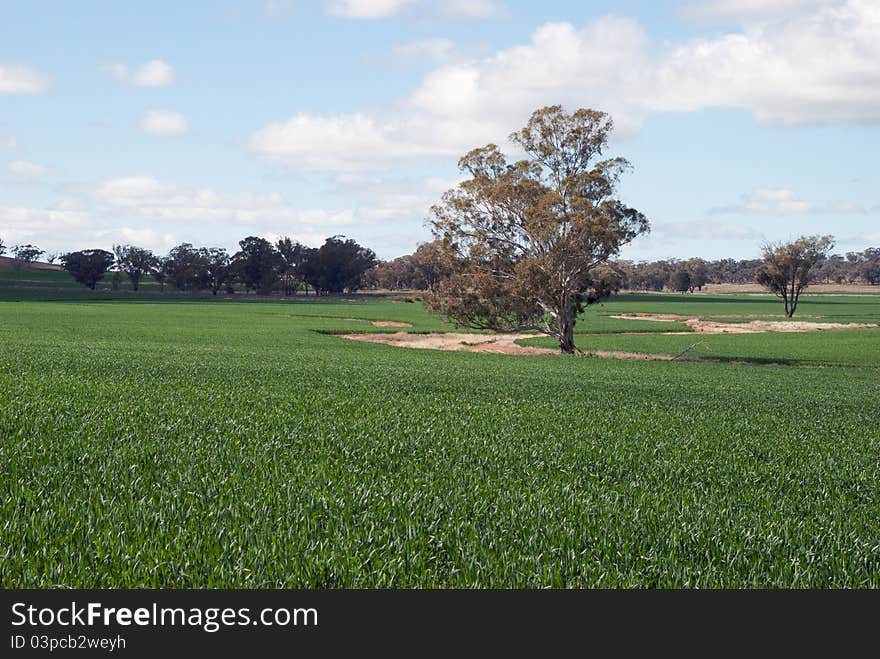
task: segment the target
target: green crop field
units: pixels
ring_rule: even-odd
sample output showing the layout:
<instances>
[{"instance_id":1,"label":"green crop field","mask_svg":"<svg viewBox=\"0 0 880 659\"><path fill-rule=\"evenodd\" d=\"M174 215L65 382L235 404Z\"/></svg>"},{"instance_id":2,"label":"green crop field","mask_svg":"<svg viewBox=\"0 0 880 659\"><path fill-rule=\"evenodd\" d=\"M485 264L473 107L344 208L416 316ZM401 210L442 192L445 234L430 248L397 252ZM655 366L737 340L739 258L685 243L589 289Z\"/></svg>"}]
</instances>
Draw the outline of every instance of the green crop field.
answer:
<instances>
[{"instance_id":1,"label":"green crop field","mask_svg":"<svg viewBox=\"0 0 880 659\"><path fill-rule=\"evenodd\" d=\"M635 361L550 355L504 355L405 349L341 339L332 333L380 331L369 320L407 321L417 333L452 329L417 303L382 300L237 303L175 300L38 302L0 301L0 587L192 587L196 588L429 587L879 587L880 576L880 329L832 330L799 334L663 335L689 329L679 324L609 318L625 312L712 316L780 314L779 301L759 296L624 295L589 310L577 327L579 348L675 354L702 340L687 356L721 361ZM880 297L805 297L797 316L819 322L880 323Z\"/></svg>"}]
</instances>

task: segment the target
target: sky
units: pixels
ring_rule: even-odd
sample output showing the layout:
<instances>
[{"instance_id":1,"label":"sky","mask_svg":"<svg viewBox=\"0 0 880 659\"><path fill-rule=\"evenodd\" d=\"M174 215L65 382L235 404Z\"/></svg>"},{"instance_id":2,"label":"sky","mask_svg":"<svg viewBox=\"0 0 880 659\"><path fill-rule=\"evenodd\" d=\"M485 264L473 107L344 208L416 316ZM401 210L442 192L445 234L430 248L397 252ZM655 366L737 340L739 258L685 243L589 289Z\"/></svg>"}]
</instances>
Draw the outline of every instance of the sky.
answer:
<instances>
[{"instance_id":1,"label":"sky","mask_svg":"<svg viewBox=\"0 0 880 659\"><path fill-rule=\"evenodd\" d=\"M462 179L457 160L470 149L494 143L516 158L507 136L525 124L534 109L553 104L606 111L616 124L606 155L627 157L633 167L620 182L619 198L648 216L653 230L622 250L624 259L758 257L762 243L818 233L835 235L838 254L880 245L880 6L879 0L700 0L535 2L522 0L207 0L187 2L4 0L0 6L0 237L7 246L28 242L54 253L131 243L163 254L180 242L235 249L244 236L290 237L315 247L332 234L353 238L385 260L411 252L430 237L430 207Z\"/></svg>"}]
</instances>

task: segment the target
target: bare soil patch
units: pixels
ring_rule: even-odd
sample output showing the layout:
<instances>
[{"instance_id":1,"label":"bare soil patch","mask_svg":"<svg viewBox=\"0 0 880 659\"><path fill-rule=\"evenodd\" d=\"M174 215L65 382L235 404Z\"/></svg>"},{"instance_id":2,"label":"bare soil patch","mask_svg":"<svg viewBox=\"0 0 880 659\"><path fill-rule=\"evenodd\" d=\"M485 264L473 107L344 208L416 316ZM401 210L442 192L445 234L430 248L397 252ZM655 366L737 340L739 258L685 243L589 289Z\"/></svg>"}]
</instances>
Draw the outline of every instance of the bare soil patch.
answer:
<instances>
[{"instance_id":1,"label":"bare soil patch","mask_svg":"<svg viewBox=\"0 0 880 659\"><path fill-rule=\"evenodd\" d=\"M413 327L410 323L394 321L371 321L371 325L378 327Z\"/></svg>"},{"instance_id":2,"label":"bare soil patch","mask_svg":"<svg viewBox=\"0 0 880 659\"><path fill-rule=\"evenodd\" d=\"M421 334L402 332L390 333L342 334L337 336L348 339L409 348L509 354L557 354L558 350L528 346L520 346L514 342L519 339L536 338L531 334L495 334L457 333L435 333Z\"/></svg>"},{"instance_id":3,"label":"bare soil patch","mask_svg":"<svg viewBox=\"0 0 880 659\"><path fill-rule=\"evenodd\" d=\"M780 321L754 320L744 323L728 323L687 316L671 314L657 314L640 313L610 316L617 319L630 319L651 320L661 322L680 322L690 327L694 333L713 334L749 334L771 332L799 332L846 329L861 329L877 327L873 324L849 323L824 323L808 321ZM726 315L718 317L735 318L750 318L755 316L747 315Z\"/></svg>"}]
</instances>

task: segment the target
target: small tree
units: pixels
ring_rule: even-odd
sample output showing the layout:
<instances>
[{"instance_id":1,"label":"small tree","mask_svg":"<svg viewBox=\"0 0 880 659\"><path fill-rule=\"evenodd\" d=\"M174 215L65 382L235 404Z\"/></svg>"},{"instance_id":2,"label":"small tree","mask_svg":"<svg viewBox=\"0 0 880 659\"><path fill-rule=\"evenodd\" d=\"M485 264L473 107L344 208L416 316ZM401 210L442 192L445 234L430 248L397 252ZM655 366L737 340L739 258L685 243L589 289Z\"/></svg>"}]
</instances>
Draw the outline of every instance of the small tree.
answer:
<instances>
[{"instance_id":1,"label":"small tree","mask_svg":"<svg viewBox=\"0 0 880 659\"><path fill-rule=\"evenodd\" d=\"M211 290L213 295L217 295L220 289L230 282L233 276L233 269L231 266L231 259L226 250L222 248L200 248L199 253L200 260L204 273L204 280L207 287Z\"/></svg>"},{"instance_id":2,"label":"small tree","mask_svg":"<svg viewBox=\"0 0 880 659\"><path fill-rule=\"evenodd\" d=\"M5 253L6 249L6 245L4 243L2 239L0 239L0 256L1 256Z\"/></svg>"},{"instance_id":3,"label":"small tree","mask_svg":"<svg viewBox=\"0 0 880 659\"><path fill-rule=\"evenodd\" d=\"M198 251L189 243L182 243L171 249L165 260L165 277L180 291L191 290L196 286L198 274Z\"/></svg>"},{"instance_id":4,"label":"small tree","mask_svg":"<svg viewBox=\"0 0 880 659\"><path fill-rule=\"evenodd\" d=\"M692 282L690 273L685 269L677 269L671 274L669 281L670 288L675 292L683 293L686 292L691 291Z\"/></svg>"},{"instance_id":5,"label":"small tree","mask_svg":"<svg viewBox=\"0 0 880 659\"><path fill-rule=\"evenodd\" d=\"M756 271L756 282L784 300L785 315L791 319L796 311L800 294L810 283L814 274L814 267L824 259L833 245L833 236L818 236L802 237L790 243L768 243L762 248L764 261Z\"/></svg>"},{"instance_id":6,"label":"small tree","mask_svg":"<svg viewBox=\"0 0 880 659\"><path fill-rule=\"evenodd\" d=\"M12 248L12 252L16 260L18 261L26 267L30 267L30 264L37 260L45 252L34 245L28 244L17 245Z\"/></svg>"},{"instance_id":7,"label":"small tree","mask_svg":"<svg viewBox=\"0 0 880 659\"><path fill-rule=\"evenodd\" d=\"M313 287L318 294L350 292L359 289L363 282L364 274L376 264L376 256L373 251L360 245L354 239L347 239L343 236L328 237L320 248L309 250L303 270L307 283Z\"/></svg>"},{"instance_id":8,"label":"small tree","mask_svg":"<svg viewBox=\"0 0 880 659\"><path fill-rule=\"evenodd\" d=\"M268 295L279 279L284 266L282 257L273 245L266 239L254 236L250 236L238 242L241 250L234 255L235 268L246 288L255 290L259 294Z\"/></svg>"},{"instance_id":9,"label":"small tree","mask_svg":"<svg viewBox=\"0 0 880 659\"><path fill-rule=\"evenodd\" d=\"M158 257L154 275L156 281L160 286L160 292L164 292L165 286L168 276L168 257Z\"/></svg>"},{"instance_id":10,"label":"small tree","mask_svg":"<svg viewBox=\"0 0 880 659\"><path fill-rule=\"evenodd\" d=\"M154 273L158 265L158 258L149 250L129 245L119 246L114 246L114 251L116 258L116 265L119 270L127 274L131 282L132 290L137 291L139 288L139 283L143 276Z\"/></svg>"},{"instance_id":11,"label":"small tree","mask_svg":"<svg viewBox=\"0 0 880 659\"><path fill-rule=\"evenodd\" d=\"M702 288L708 281L708 268L706 262L700 258L693 258L688 261L686 265L688 274L690 279L690 286L689 290L692 294L695 290L702 290Z\"/></svg>"},{"instance_id":12,"label":"small tree","mask_svg":"<svg viewBox=\"0 0 880 659\"><path fill-rule=\"evenodd\" d=\"M562 353L574 354L574 328L578 313L587 305L610 293L606 278L595 275L596 268L618 254L621 247L649 229L644 215L615 198L618 178L630 164L622 158L600 159L614 125L606 113L585 109L566 115L558 105L534 111L526 127L510 137L529 157L510 164L494 144L468 152L458 164L470 177L444 195L442 203L432 208L434 234L443 255L444 264L453 274L438 282L427 303L460 325L499 331L536 330L558 339Z\"/></svg>"},{"instance_id":13,"label":"small tree","mask_svg":"<svg viewBox=\"0 0 880 659\"><path fill-rule=\"evenodd\" d=\"M303 268L308 251L306 247L297 241L293 241L290 237L283 237L277 241L276 248L284 262L282 269L281 277L285 295L290 296L295 294L303 280Z\"/></svg>"},{"instance_id":14,"label":"small tree","mask_svg":"<svg viewBox=\"0 0 880 659\"><path fill-rule=\"evenodd\" d=\"M87 286L94 291L97 284L114 263L114 255L104 250L95 249L93 250L84 250L65 254L60 257L63 268L71 274L76 281Z\"/></svg>"}]
</instances>

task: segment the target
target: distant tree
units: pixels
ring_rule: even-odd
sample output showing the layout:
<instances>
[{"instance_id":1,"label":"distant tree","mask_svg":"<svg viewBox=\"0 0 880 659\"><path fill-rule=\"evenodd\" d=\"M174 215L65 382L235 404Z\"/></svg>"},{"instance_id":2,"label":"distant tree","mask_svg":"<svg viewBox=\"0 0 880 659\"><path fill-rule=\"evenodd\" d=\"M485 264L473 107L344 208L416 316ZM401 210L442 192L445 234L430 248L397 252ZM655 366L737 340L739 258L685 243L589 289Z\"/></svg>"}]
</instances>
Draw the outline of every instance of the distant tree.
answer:
<instances>
[{"instance_id":1,"label":"distant tree","mask_svg":"<svg viewBox=\"0 0 880 659\"><path fill-rule=\"evenodd\" d=\"M165 262L165 270L167 279L179 290L184 291L192 290L198 287L200 276L198 260L199 256L198 251L189 243L181 243L170 250Z\"/></svg>"},{"instance_id":2,"label":"distant tree","mask_svg":"<svg viewBox=\"0 0 880 659\"><path fill-rule=\"evenodd\" d=\"M154 273L154 277L160 288L160 292L164 292L165 288L165 284L168 278L168 257L159 257L157 260L157 264Z\"/></svg>"},{"instance_id":3,"label":"distant tree","mask_svg":"<svg viewBox=\"0 0 880 659\"><path fill-rule=\"evenodd\" d=\"M34 245L26 244L13 246L12 252L16 260L26 267L30 267L30 264L37 260L45 252Z\"/></svg>"},{"instance_id":4,"label":"distant tree","mask_svg":"<svg viewBox=\"0 0 880 659\"><path fill-rule=\"evenodd\" d=\"M674 271L670 277L669 282L670 288L675 292L687 292L692 290L691 285L692 287L691 275L687 269L680 268Z\"/></svg>"},{"instance_id":5,"label":"distant tree","mask_svg":"<svg viewBox=\"0 0 880 659\"><path fill-rule=\"evenodd\" d=\"M347 239L343 236L328 237L320 248L309 250L304 267L305 280L320 294L349 292L357 290L362 286L364 274L376 264L375 252L360 245L353 239Z\"/></svg>"},{"instance_id":6,"label":"distant tree","mask_svg":"<svg viewBox=\"0 0 880 659\"><path fill-rule=\"evenodd\" d=\"M797 308L800 294L810 283L814 275L814 267L824 258L833 246L833 236L805 236L789 243L768 243L763 248L764 263L756 270L756 282L784 300L785 315L789 318L793 316Z\"/></svg>"},{"instance_id":7,"label":"distant tree","mask_svg":"<svg viewBox=\"0 0 880 659\"><path fill-rule=\"evenodd\" d=\"M60 258L61 254L62 253L53 251L54 252L46 252L46 262L54 265L56 261Z\"/></svg>"},{"instance_id":8,"label":"distant tree","mask_svg":"<svg viewBox=\"0 0 880 659\"><path fill-rule=\"evenodd\" d=\"M246 287L264 295L270 294L275 284L279 281L284 265L284 260L273 245L266 239L254 236L249 236L239 242L240 251L235 254L234 259L236 270L242 282Z\"/></svg>"},{"instance_id":9,"label":"distant tree","mask_svg":"<svg viewBox=\"0 0 880 659\"><path fill-rule=\"evenodd\" d=\"M233 278L234 272L231 263L231 258L225 249L221 248L201 248L199 251L199 261L204 273L204 280L207 286L212 292L212 294L216 296L219 290L225 286Z\"/></svg>"},{"instance_id":10,"label":"distant tree","mask_svg":"<svg viewBox=\"0 0 880 659\"><path fill-rule=\"evenodd\" d=\"M444 278L452 275L453 273L443 255L442 243L437 240L420 244L411 257L414 279L417 284L411 287L424 290L433 291L437 284Z\"/></svg>"},{"instance_id":11,"label":"distant tree","mask_svg":"<svg viewBox=\"0 0 880 659\"><path fill-rule=\"evenodd\" d=\"M71 274L77 282L85 285L94 290L97 284L114 263L114 255L110 252L99 249L91 249L63 254L60 258L63 268Z\"/></svg>"},{"instance_id":12,"label":"distant tree","mask_svg":"<svg viewBox=\"0 0 880 659\"><path fill-rule=\"evenodd\" d=\"M297 241L293 241L288 237L283 237L276 242L276 248L278 252L283 260L283 265L281 273L281 279L284 289L285 295L290 296L295 294L300 285L303 280L303 269L308 251L308 249Z\"/></svg>"},{"instance_id":13,"label":"distant tree","mask_svg":"<svg viewBox=\"0 0 880 659\"><path fill-rule=\"evenodd\" d=\"M863 260L859 266L859 275L869 284L873 285L880 284L880 248L868 248L863 253Z\"/></svg>"},{"instance_id":14,"label":"distant tree","mask_svg":"<svg viewBox=\"0 0 880 659\"><path fill-rule=\"evenodd\" d=\"M115 245L113 247L116 260L116 264L119 271L126 273L131 281L132 289L136 292L139 288L139 283L143 276L154 273L158 265L158 258L149 250L130 245L119 246Z\"/></svg>"},{"instance_id":15,"label":"distant tree","mask_svg":"<svg viewBox=\"0 0 880 659\"><path fill-rule=\"evenodd\" d=\"M708 283L708 268L706 262L700 258L692 258L685 263L690 280L689 290L692 294L695 290L702 290L702 287Z\"/></svg>"},{"instance_id":16,"label":"distant tree","mask_svg":"<svg viewBox=\"0 0 880 659\"><path fill-rule=\"evenodd\" d=\"M6 250L6 246L3 241L1 237L0 240L0 257L4 254Z\"/></svg>"}]
</instances>

